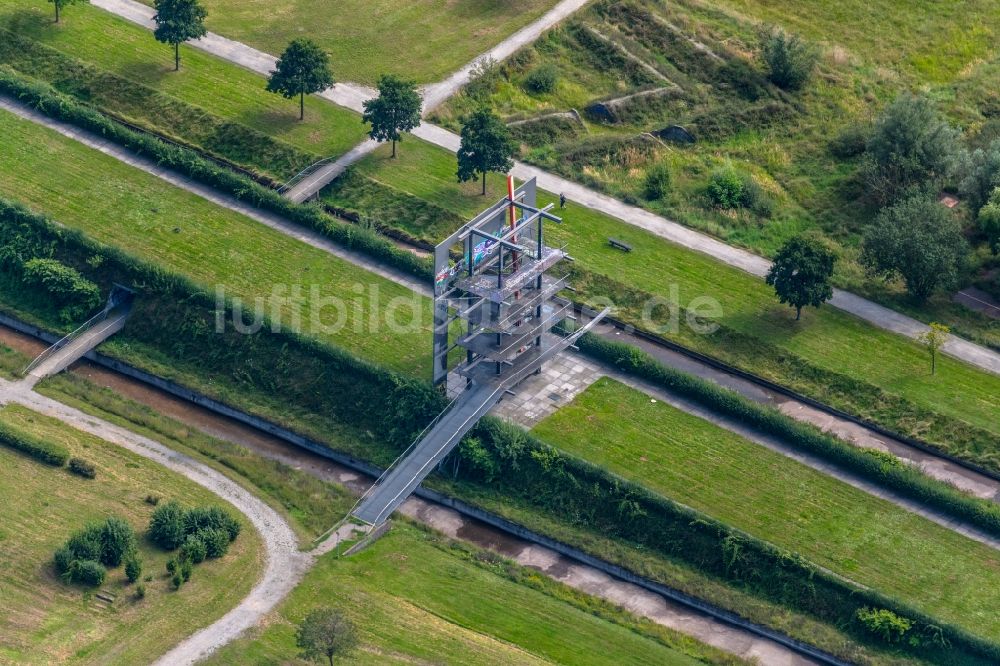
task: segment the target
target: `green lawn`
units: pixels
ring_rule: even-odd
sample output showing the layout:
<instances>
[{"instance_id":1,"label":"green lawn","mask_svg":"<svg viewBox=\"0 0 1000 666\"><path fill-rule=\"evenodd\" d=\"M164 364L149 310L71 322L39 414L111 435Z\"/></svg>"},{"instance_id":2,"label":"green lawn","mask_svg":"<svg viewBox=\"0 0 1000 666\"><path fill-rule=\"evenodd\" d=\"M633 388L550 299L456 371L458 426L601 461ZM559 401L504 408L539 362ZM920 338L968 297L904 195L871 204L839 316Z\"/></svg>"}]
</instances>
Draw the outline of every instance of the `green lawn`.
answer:
<instances>
[{"instance_id":1,"label":"green lawn","mask_svg":"<svg viewBox=\"0 0 1000 666\"><path fill-rule=\"evenodd\" d=\"M583 600L537 574L527 574L527 584L518 584L505 575L505 565L500 563L487 567L473 563L474 556L463 549L450 549L441 539L400 522L391 532L363 552L343 560L326 554L281 607L252 634L229 645L210 657L207 664L296 663L295 626L311 609L324 605L338 608L356 624L360 639L359 649L343 663L528 664L695 664L699 661L638 632L542 591L551 590ZM617 612L608 615L624 619L625 615Z\"/></svg>"},{"instance_id":2,"label":"green lawn","mask_svg":"<svg viewBox=\"0 0 1000 666\"><path fill-rule=\"evenodd\" d=\"M183 47L181 72L173 72L172 49L153 40L151 32L93 6L79 5L68 8L59 26L51 22L51 5L37 0L7 0L0 9L0 26L49 45L67 54L195 105L210 113L261 131L314 155L327 156L341 154L365 138L365 128L357 114L314 97L306 98L306 121L298 121L298 102L265 91L263 77L190 47ZM137 115L145 119L140 105L121 111L127 116ZM171 118L160 118L162 129L172 134Z\"/></svg>"},{"instance_id":3,"label":"green lawn","mask_svg":"<svg viewBox=\"0 0 1000 666\"><path fill-rule=\"evenodd\" d=\"M886 332L831 307L804 310L801 321L794 321L794 310L780 305L764 282L694 251L688 251L646 232L571 203L561 214L567 223L549 226L552 242L566 243L572 256L585 268L672 301L671 287L676 285L680 303L686 307L697 297L708 296L720 302L724 313L720 320L723 325L776 345L824 369L853 376L910 399L917 404L1000 434L1000 378L949 358L942 358L936 375L930 375L926 350L900 336ZM419 140L405 141L396 160L390 160L386 149L380 149L357 165L359 172L419 198L469 215L503 195L503 178L492 176L489 195L481 197L477 183L457 184L454 174L455 164L453 155ZM631 244L636 250L626 255L608 246L607 239L613 236ZM701 345L700 337L681 331L688 344ZM432 228L428 236L441 238L449 230ZM555 201L552 195L542 193L542 203ZM419 236L423 230L410 227L409 232ZM779 378L786 384L799 378ZM753 368L753 359L744 359Z\"/></svg>"},{"instance_id":4,"label":"green lawn","mask_svg":"<svg viewBox=\"0 0 1000 666\"><path fill-rule=\"evenodd\" d=\"M557 0L411 0L343 0L333 3L322 0L205 0L208 29L278 56L292 39L306 37L314 40L331 55L331 68L337 80L373 84L381 74L394 73L413 78L423 83L441 80L540 16Z\"/></svg>"},{"instance_id":5,"label":"green lawn","mask_svg":"<svg viewBox=\"0 0 1000 666\"><path fill-rule=\"evenodd\" d=\"M602 379L533 430L542 439L753 535L800 554L815 563L916 606L933 615L995 640L1000 637L1000 617L994 612L1000 600L1000 554L936 524L674 408L609 379Z\"/></svg>"},{"instance_id":6,"label":"green lawn","mask_svg":"<svg viewBox=\"0 0 1000 666\"><path fill-rule=\"evenodd\" d=\"M0 194L19 201L95 238L187 276L216 294L216 287L224 287L228 295L243 298L249 306L253 299L263 299L263 314L279 313L287 327L295 328L293 313L299 309L302 333L335 343L366 358L414 375L428 374L430 309L427 302L400 285L363 271L345 261L175 187L47 129L4 112L0 116ZM402 300L396 311L401 329L395 333L384 321L368 316L383 311L395 297ZM324 301L340 295L342 302ZM310 298L314 285L319 299ZM269 299L276 292L280 300ZM291 291L300 286L300 295Z\"/></svg>"},{"instance_id":7,"label":"green lawn","mask_svg":"<svg viewBox=\"0 0 1000 666\"><path fill-rule=\"evenodd\" d=\"M142 539L153 507L143 499L151 494L192 506L223 503L217 496L146 459L21 407L8 406L0 410L0 419L63 445L95 465L98 477L91 481L71 474L65 469L54 469L4 447L0 447L0 499L5 511L0 530L0 559L4 564L0 579L4 612L0 614L0 661L7 663L146 663L186 636L222 615L249 591L263 566L263 547L257 532L230 506L245 527L225 558L198 564L189 582L177 592L169 585L164 564L170 555ZM88 521L101 520L113 514L127 519L139 534L145 575L152 574L144 600L136 601L120 567L109 571L103 590L118 596L110 608L97 601L86 589L60 583L51 564L52 552Z\"/></svg>"}]
</instances>

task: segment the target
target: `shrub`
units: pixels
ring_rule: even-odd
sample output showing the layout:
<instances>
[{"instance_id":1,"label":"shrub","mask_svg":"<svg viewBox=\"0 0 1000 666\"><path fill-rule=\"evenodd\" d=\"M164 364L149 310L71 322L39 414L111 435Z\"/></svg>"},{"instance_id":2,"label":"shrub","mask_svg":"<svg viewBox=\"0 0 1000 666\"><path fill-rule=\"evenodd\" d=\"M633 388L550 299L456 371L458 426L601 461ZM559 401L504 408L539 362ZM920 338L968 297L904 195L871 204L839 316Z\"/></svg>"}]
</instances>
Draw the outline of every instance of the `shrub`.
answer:
<instances>
[{"instance_id":1,"label":"shrub","mask_svg":"<svg viewBox=\"0 0 1000 666\"><path fill-rule=\"evenodd\" d=\"M979 232L983 234L992 253L995 254L1000 254L1000 187L996 187L993 191L987 203L980 209L977 220L977 225Z\"/></svg>"},{"instance_id":2,"label":"shrub","mask_svg":"<svg viewBox=\"0 0 1000 666\"><path fill-rule=\"evenodd\" d=\"M943 206L931 194L916 192L883 210L864 236L860 261L869 274L889 280L902 277L909 293L919 301L926 300L934 291L954 288L964 268L969 250L958 221L952 212Z\"/></svg>"},{"instance_id":3,"label":"shrub","mask_svg":"<svg viewBox=\"0 0 1000 666\"><path fill-rule=\"evenodd\" d=\"M184 514L184 534L193 535L204 529L222 529L228 534L230 542L235 540L240 531L240 524L225 510L217 506L192 508Z\"/></svg>"},{"instance_id":4,"label":"shrub","mask_svg":"<svg viewBox=\"0 0 1000 666\"><path fill-rule=\"evenodd\" d=\"M856 617L865 629L888 643L898 643L911 628L913 624L911 620L900 616L887 609L875 609L866 607L857 610Z\"/></svg>"},{"instance_id":5,"label":"shrub","mask_svg":"<svg viewBox=\"0 0 1000 666\"><path fill-rule=\"evenodd\" d=\"M160 500L159 496L150 494L145 497L144 501L148 504L153 506L157 506Z\"/></svg>"},{"instance_id":6,"label":"shrub","mask_svg":"<svg viewBox=\"0 0 1000 666\"><path fill-rule=\"evenodd\" d=\"M730 166L713 171L707 190L708 197L715 206L727 209L739 208L742 204L744 199L744 186L745 180Z\"/></svg>"},{"instance_id":7,"label":"shrub","mask_svg":"<svg viewBox=\"0 0 1000 666\"><path fill-rule=\"evenodd\" d=\"M545 63L534 69L524 78L523 87L529 92L539 94L551 93L555 89L558 79L558 71L556 67L549 63Z\"/></svg>"},{"instance_id":8,"label":"shrub","mask_svg":"<svg viewBox=\"0 0 1000 666\"><path fill-rule=\"evenodd\" d=\"M179 565L179 574L182 578L184 582L187 582L190 578L193 570L193 566L191 562L186 560L182 560Z\"/></svg>"},{"instance_id":9,"label":"shrub","mask_svg":"<svg viewBox=\"0 0 1000 666\"><path fill-rule=\"evenodd\" d=\"M487 57L478 61L471 72L470 77L463 90L465 94L474 99L484 101L497 90L503 78L503 71L500 65L496 60Z\"/></svg>"},{"instance_id":10,"label":"shrub","mask_svg":"<svg viewBox=\"0 0 1000 666\"><path fill-rule=\"evenodd\" d=\"M70 456L68 450L60 445L39 438L30 433L20 430L9 424L0 422L0 442L29 455L46 464L59 467L65 464Z\"/></svg>"},{"instance_id":11,"label":"shrub","mask_svg":"<svg viewBox=\"0 0 1000 666\"><path fill-rule=\"evenodd\" d=\"M99 562L92 560L74 560L64 578L71 582L95 587L103 584L106 577L106 569Z\"/></svg>"},{"instance_id":12,"label":"shrub","mask_svg":"<svg viewBox=\"0 0 1000 666\"><path fill-rule=\"evenodd\" d=\"M206 557L206 545L199 536L193 534L188 536L179 551L179 557L183 567L183 563L200 564Z\"/></svg>"},{"instance_id":13,"label":"shrub","mask_svg":"<svg viewBox=\"0 0 1000 666\"><path fill-rule=\"evenodd\" d=\"M973 213L978 213L987 203L995 189L1000 185L1000 139L994 139L987 147L978 149L970 153L964 152L960 154L956 167L956 173L962 177L959 186L960 195L965 199Z\"/></svg>"},{"instance_id":14,"label":"shrub","mask_svg":"<svg viewBox=\"0 0 1000 666\"><path fill-rule=\"evenodd\" d=\"M204 544L207 558L217 558L222 557L227 553L230 542L229 533L223 529L206 529L199 531L198 536Z\"/></svg>"},{"instance_id":15,"label":"shrub","mask_svg":"<svg viewBox=\"0 0 1000 666\"><path fill-rule=\"evenodd\" d=\"M102 525L94 523L88 525L82 530L72 535L67 541L65 546L71 554L71 560L101 560L103 550L102 537Z\"/></svg>"},{"instance_id":16,"label":"shrub","mask_svg":"<svg viewBox=\"0 0 1000 666\"><path fill-rule=\"evenodd\" d=\"M109 517L100 528L101 554L100 561L107 566L115 567L120 565L126 555L134 551L136 547L136 539L134 531L129 523L119 517Z\"/></svg>"},{"instance_id":17,"label":"shrub","mask_svg":"<svg viewBox=\"0 0 1000 666\"><path fill-rule=\"evenodd\" d=\"M818 53L814 47L808 44L795 35L789 35L783 31L771 28L762 38L762 53L769 72L769 78L775 85L787 90L799 90L809 80L818 61Z\"/></svg>"},{"instance_id":18,"label":"shrub","mask_svg":"<svg viewBox=\"0 0 1000 666\"><path fill-rule=\"evenodd\" d=\"M759 216L765 218L769 218L773 215L775 204L773 199L769 193L749 174L742 175L742 196L740 202L741 206L750 210Z\"/></svg>"},{"instance_id":19,"label":"shrub","mask_svg":"<svg viewBox=\"0 0 1000 666\"><path fill-rule=\"evenodd\" d=\"M185 580L180 572L173 574L171 582L174 589L177 590L181 587Z\"/></svg>"},{"instance_id":20,"label":"shrub","mask_svg":"<svg viewBox=\"0 0 1000 666\"><path fill-rule=\"evenodd\" d=\"M154 543L167 550L173 550L182 544L185 534L184 519L186 514L177 501L171 501L165 504L157 506L151 517L149 528L149 537Z\"/></svg>"},{"instance_id":21,"label":"shrub","mask_svg":"<svg viewBox=\"0 0 1000 666\"><path fill-rule=\"evenodd\" d=\"M143 599L146 594L146 589L145 585L140 583L140 584L136 586L135 593L135 598L139 600Z\"/></svg>"},{"instance_id":22,"label":"shrub","mask_svg":"<svg viewBox=\"0 0 1000 666\"><path fill-rule=\"evenodd\" d=\"M136 582L140 577L142 573L142 560L133 552L125 561L125 573L129 582Z\"/></svg>"},{"instance_id":23,"label":"shrub","mask_svg":"<svg viewBox=\"0 0 1000 666\"><path fill-rule=\"evenodd\" d=\"M670 185L670 172L666 165L661 163L657 163L648 170L645 177L644 186L644 195L647 199L652 201L661 199L669 193Z\"/></svg>"},{"instance_id":24,"label":"shrub","mask_svg":"<svg viewBox=\"0 0 1000 666\"><path fill-rule=\"evenodd\" d=\"M78 271L54 259L35 258L25 262L22 269L22 280L27 286L41 289L50 297L55 305L62 307L60 317L67 321L82 317L95 309L100 303L100 291L97 285L83 277Z\"/></svg>"},{"instance_id":25,"label":"shrub","mask_svg":"<svg viewBox=\"0 0 1000 666\"><path fill-rule=\"evenodd\" d=\"M69 460L69 467L70 471L85 478L92 479L96 478L96 470L93 464L81 458L74 457Z\"/></svg>"},{"instance_id":26,"label":"shrub","mask_svg":"<svg viewBox=\"0 0 1000 666\"><path fill-rule=\"evenodd\" d=\"M177 560L174 558L169 558L166 563L166 570L168 574L173 574L177 572L178 566Z\"/></svg>"},{"instance_id":27,"label":"shrub","mask_svg":"<svg viewBox=\"0 0 1000 666\"><path fill-rule=\"evenodd\" d=\"M831 154L841 159L847 159L859 156L865 152L870 136L871 128L864 124L858 123L852 123L830 140L828 147Z\"/></svg>"},{"instance_id":28,"label":"shrub","mask_svg":"<svg viewBox=\"0 0 1000 666\"><path fill-rule=\"evenodd\" d=\"M890 105L876 122L868 142L866 161L863 167L863 176L870 195L879 205L886 205L896 200L914 186L924 186L934 190L940 181L954 166L958 155L958 131L950 126L938 113L929 99L903 93Z\"/></svg>"}]
</instances>

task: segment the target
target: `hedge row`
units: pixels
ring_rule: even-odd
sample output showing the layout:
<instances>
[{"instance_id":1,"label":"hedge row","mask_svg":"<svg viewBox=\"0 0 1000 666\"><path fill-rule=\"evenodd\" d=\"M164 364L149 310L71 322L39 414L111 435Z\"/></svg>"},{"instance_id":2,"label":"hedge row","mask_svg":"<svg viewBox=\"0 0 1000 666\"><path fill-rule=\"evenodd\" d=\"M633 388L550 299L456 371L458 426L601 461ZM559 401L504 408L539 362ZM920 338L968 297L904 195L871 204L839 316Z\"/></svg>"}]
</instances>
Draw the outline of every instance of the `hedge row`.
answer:
<instances>
[{"instance_id":1,"label":"hedge row","mask_svg":"<svg viewBox=\"0 0 1000 666\"><path fill-rule=\"evenodd\" d=\"M0 442L29 455L46 464L58 467L65 465L70 456L69 451L60 445L42 439L8 424L0 422Z\"/></svg>"},{"instance_id":2,"label":"hedge row","mask_svg":"<svg viewBox=\"0 0 1000 666\"><path fill-rule=\"evenodd\" d=\"M907 641L894 647L937 663L1000 663L1000 646L957 627L947 625L905 603L856 584L816 566L799 556L724 524L700 512L656 494L595 465L550 446L506 422L486 416L474 430L474 440L468 440L452 454L461 460L459 478L489 486L490 493L536 507L585 530L681 561L755 595L805 613L851 633L863 644L880 644L858 617L859 609L886 609L913 622Z\"/></svg>"},{"instance_id":3,"label":"hedge row","mask_svg":"<svg viewBox=\"0 0 1000 666\"><path fill-rule=\"evenodd\" d=\"M369 230L350 224L337 222L316 206L295 204L279 194L247 177L215 164L189 149L167 143L149 135L127 128L44 83L22 76L7 65L0 65L0 93L13 97L50 117L66 122L106 138L138 154L155 160L158 164L186 175L192 179L320 233L346 248L360 252L409 274L430 280L431 276L430 263L400 248Z\"/></svg>"},{"instance_id":4,"label":"hedge row","mask_svg":"<svg viewBox=\"0 0 1000 666\"><path fill-rule=\"evenodd\" d=\"M574 527L626 542L659 555L681 561L759 597L773 601L851 631L861 643L879 644L856 619L860 608L883 608L914 621L919 647L898 647L951 659L963 657L976 664L980 656L1000 661L1000 647L938 622L916 610L819 569L790 552L783 551L533 439L520 429L487 417L453 455L460 459L461 481L547 513ZM194 366L202 373L225 378L247 395L280 396L283 405L307 417L311 413L329 414L363 435L350 453L378 464L387 464L444 405L444 399L428 385L352 358L348 353L265 327L256 335L221 335L214 332L214 300L196 291L189 283L60 229L42 217L0 201L0 257L8 244L27 244L35 254L43 246L100 283L110 279L139 288L137 307L143 307L123 333L129 345L151 350L164 365ZM84 260L97 254L105 259L96 268ZM393 405L393 409L371 409L371 405Z\"/></svg>"},{"instance_id":5,"label":"hedge row","mask_svg":"<svg viewBox=\"0 0 1000 666\"><path fill-rule=\"evenodd\" d=\"M932 479L919 470L890 455L875 455L828 434L811 425L797 421L774 408L763 405L711 382L664 365L642 350L630 345L604 339L588 332L577 343L582 351L598 359L609 363L625 372L645 379L670 391L691 399L707 408L780 438L785 442L835 464L879 485L971 524L994 536L1000 536L1000 504L968 495L945 483Z\"/></svg>"}]
</instances>

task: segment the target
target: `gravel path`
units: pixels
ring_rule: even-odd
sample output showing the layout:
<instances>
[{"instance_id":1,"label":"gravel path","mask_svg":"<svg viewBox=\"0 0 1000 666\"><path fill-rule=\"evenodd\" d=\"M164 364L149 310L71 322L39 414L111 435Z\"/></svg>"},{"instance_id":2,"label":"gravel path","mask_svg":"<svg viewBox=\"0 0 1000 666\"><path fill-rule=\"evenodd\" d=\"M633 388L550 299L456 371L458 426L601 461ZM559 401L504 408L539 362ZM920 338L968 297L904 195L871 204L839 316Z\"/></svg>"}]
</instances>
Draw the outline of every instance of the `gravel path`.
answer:
<instances>
[{"instance_id":1,"label":"gravel path","mask_svg":"<svg viewBox=\"0 0 1000 666\"><path fill-rule=\"evenodd\" d=\"M573 204L586 206L684 247L707 254L724 263L760 277L765 275L770 265L769 260L725 243L643 209L628 204L522 162L516 162L512 174L521 180L537 177L539 187L552 192L565 194ZM913 338L928 330L926 325L905 315L846 291L835 288L830 304L885 330ZM273 68L276 58L244 44L211 33L191 45L195 47L266 76ZM943 352L987 371L1000 375L1000 353L953 335L943 346ZM546 20L558 21L585 4L584 0L568 0L561 3L537 22L517 33L489 53L503 54L509 47L511 53L522 43L530 42L533 31L544 32ZM135 0L92 0L92 4L148 28L152 27L153 10ZM374 96L374 90L349 83L339 83L318 95L360 113L363 101ZM461 142L457 134L425 122L413 132L415 136L454 152ZM438 104L467 79L470 64L445 81L428 87L428 108ZM326 183L317 178L312 180L313 186L319 189ZM359 160L366 151L357 151L352 157ZM298 195L307 199L310 193L299 191ZM345 160L340 167L350 165Z\"/></svg>"},{"instance_id":2,"label":"gravel path","mask_svg":"<svg viewBox=\"0 0 1000 666\"><path fill-rule=\"evenodd\" d=\"M241 602L216 621L181 642L155 663L164 666L192 664L234 639L247 629L253 626L291 592L314 562L315 554L299 552L296 534L280 515L257 497L221 473L190 457L172 450L164 445L32 391L29 384L0 380L0 404L15 403L56 419L72 427L110 442L157 463L204 487L232 505L247 517L262 537L266 552L266 564L262 577ZM326 551L333 545L329 541L322 546ZM342 535L336 534L330 540L335 542Z\"/></svg>"}]
</instances>

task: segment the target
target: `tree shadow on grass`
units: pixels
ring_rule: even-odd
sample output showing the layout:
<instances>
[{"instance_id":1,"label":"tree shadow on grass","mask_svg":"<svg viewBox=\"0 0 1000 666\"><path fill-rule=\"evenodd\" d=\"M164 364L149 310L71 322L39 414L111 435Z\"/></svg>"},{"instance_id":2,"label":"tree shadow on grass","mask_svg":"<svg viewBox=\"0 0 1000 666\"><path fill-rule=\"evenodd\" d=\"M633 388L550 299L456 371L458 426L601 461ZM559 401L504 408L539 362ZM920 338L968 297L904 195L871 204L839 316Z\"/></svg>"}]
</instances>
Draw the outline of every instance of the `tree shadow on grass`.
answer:
<instances>
[{"instance_id":1,"label":"tree shadow on grass","mask_svg":"<svg viewBox=\"0 0 1000 666\"><path fill-rule=\"evenodd\" d=\"M54 30L59 30L60 26L54 24L54 13L45 13L38 9L18 9L0 16L0 26L16 34L34 39L40 39L50 34Z\"/></svg>"},{"instance_id":2,"label":"tree shadow on grass","mask_svg":"<svg viewBox=\"0 0 1000 666\"><path fill-rule=\"evenodd\" d=\"M795 321L795 311L793 307L775 303L774 305L756 312L738 312L724 315L720 323L734 330L746 332L770 344L779 345L804 334L808 334L813 327L816 312L814 308L803 308L801 320Z\"/></svg>"},{"instance_id":3,"label":"tree shadow on grass","mask_svg":"<svg viewBox=\"0 0 1000 666\"><path fill-rule=\"evenodd\" d=\"M121 66L117 71L121 76L156 89L162 81L168 76L175 74L172 63L150 62L131 62Z\"/></svg>"},{"instance_id":4,"label":"tree shadow on grass","mask_svg":"<svg viewBox=\"0 0 1000 666\"><path fill-rule=\"evenodd\" d=\"M290 132L302 124L309 123L310 118L307 110L306 121L300 121L298 115L298 101L296 98L287 111L281 111L269 109L251 109L239 114L237 121L241 123L273 135L282 135ZM262 90L261 94L267 94Z\"/></svg>"}]
</instances>

